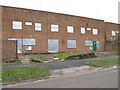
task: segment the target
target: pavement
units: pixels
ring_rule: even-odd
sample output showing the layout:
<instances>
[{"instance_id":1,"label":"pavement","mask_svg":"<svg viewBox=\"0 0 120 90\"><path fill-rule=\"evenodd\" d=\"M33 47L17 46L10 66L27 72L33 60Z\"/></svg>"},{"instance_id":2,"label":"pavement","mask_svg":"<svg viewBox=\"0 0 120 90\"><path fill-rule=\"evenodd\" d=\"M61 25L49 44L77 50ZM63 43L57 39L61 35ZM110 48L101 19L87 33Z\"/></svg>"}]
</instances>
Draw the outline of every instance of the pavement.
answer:
<instances>
[{"instance_id":1,"label":"pavement","mask_svg":"<svg viewBox=\"0 0 120 90\"><path fill-rule=\"evenodd\" d=\"M90 72L85 73L78 75L66 77L52 78L43 80L39 80L30 82L20 83L9 85L3 85L3 88L118 88L118 68L110 68L108 69L98 70Z\"/></svg>"},{"instance_id":2,"label":"pavement","mask_svg":"<svg viewBox=\"0 0 120 90\"><path fill-rule=\"evenodd\" d=\"M118 58L118 56L112 56L108 57L96 58L86 59L74 60L68 61L58 62L54 62L40 63L26 64L22 64L18 65L20 64L16 65L10 65L2 66L2 68L0 66L0 69L15 68L19 67L23 67L36 66L46 66L50 68L52 70L62 69L67 68L71 68L83 66L83 64L82 63L86 61L100 60L110 58Z\"/></svg>"}]
</instances>

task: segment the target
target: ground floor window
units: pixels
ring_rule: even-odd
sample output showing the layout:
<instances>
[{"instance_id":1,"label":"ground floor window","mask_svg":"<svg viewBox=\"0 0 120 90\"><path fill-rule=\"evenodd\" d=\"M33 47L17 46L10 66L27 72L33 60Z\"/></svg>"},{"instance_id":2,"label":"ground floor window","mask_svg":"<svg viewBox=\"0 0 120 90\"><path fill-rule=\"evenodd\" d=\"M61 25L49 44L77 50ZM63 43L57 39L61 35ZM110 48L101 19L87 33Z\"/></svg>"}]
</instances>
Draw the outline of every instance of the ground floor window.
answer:
<instances>
[{"instance_id":1,"label":"ground floor window","mask_svg":"<svg viewBox=\"0 0 120 90\"><path fill-rule=\"evenodd\" d=\"M59 40L57 39L48 39L48 52L58 52L59 44Z\"/></svg>"},{"instance_id":2,"label":"ground floor window","mask_svg":"<svg viewBox=\"0 0 120 90\"><path fill-rule=\"evenodd\" d=\"M85 40L85 46L93 46L93 41L91 40Z\"/></svg>"},{"instance_id":3,"label":"ground floor window","mask_svg":"<svg viewBox=\"0 0 120 90\"><path fill-rule=\"evenodd\" d=\"M100 47L100 41L96 41L96 46L99 47Z\"/></svg>"},{"instance_id":4,"label":"ground floor window","mask_svg":"<svg viewBox=\"0 0 120 90\"><path fill-rule=\"evenodd\" d=\"M35 39L27 38L25 39L24 37L23 41L23 45L36 45L36 40Z\"/></svg>"},{"instance_id":5,"label":"ground floor window","mask_svg":"<svg viewBox=\"0 0 120 90\"><path fill-rule=\"evenodd\" d=\"M68 43L68 48L76 48L76 40L69 40L67 41Z\"/></svg>"}]
</instances>

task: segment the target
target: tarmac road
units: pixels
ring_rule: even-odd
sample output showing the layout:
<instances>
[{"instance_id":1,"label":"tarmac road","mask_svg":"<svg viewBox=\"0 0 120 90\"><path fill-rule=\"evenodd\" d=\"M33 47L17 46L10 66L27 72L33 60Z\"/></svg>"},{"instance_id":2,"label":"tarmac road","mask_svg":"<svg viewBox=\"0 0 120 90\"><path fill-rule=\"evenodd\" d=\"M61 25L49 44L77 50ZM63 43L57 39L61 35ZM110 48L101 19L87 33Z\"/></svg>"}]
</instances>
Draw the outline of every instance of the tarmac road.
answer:
<instances>
[{"instance_id":1,"label":"tarmac road","mask_svg":"<svg viewBox=\"0 0 120 90\"><path fill-rule=\"evenodd\" d=\"M100 70L89 72L83 74L72 76L66 77L54 78L43 80L41 80L29 82L22 83L9 85L4 85L3 88L118 88L118 68L110 68L108 69Z\"/></svg>"}]
</instances>

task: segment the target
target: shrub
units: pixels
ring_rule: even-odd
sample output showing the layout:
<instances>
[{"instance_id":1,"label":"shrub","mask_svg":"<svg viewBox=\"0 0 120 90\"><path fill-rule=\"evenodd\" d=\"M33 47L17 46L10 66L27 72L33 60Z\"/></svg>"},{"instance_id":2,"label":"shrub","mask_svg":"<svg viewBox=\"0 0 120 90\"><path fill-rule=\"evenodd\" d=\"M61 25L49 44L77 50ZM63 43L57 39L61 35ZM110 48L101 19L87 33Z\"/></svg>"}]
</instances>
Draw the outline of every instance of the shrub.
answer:
<instances>
[{"instance_id":1,"label":"shrub","mask_svg":"<svg viewBox=\"0 0 120 90\"><path fill-rule=\"evenodd\" d=\"M32 62L37 62L41 63L45 60L43 60L39 57L32 56L31 58L30 58Z\"/></svg>"}]
</instances>

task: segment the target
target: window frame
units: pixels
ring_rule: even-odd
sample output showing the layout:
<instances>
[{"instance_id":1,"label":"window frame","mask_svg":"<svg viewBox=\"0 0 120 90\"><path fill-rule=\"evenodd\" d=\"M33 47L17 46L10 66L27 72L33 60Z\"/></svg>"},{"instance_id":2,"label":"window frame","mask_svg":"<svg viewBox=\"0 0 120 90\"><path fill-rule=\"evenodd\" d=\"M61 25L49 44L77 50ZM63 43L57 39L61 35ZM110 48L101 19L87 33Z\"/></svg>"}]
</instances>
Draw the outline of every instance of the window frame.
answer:
<instances>
[{"instance_id":1,"label":"window frame","mask_svg":"<svg viewBox=\"0 0 120 90\"><path fill-rule=\"evenodd\" d=\"M115 36L116 35L116 31L113 31L112 30L112 36ZM113 33L114 32L114 35Z\"/></svg>"},{"instance_id":2,"label":"window frame","mask_svg":"<svg viewBox=\"0 0 120 90\"><path fill-rule=\"evenodd\" d=\"M75 40L67 40L67 48L70 49L76 49L77 47L77 41ZM71 42L75 41L74 44L75 46L72 47L71 45L70 47L71 43L70 41L73 41Z\"/></svg>"},{"instance_id":3,"label":"window frame","mask_svg":"<svg viewBox=\"0 0 120 90\"><path fill-rule=\"evenodd\" d=\"M93 46L93 41L91 40L85 40L85 46ZM86 41L88 41L92 43L88 45L89 44L86 44Z\"/></svg>"},{"instance_id":4,"label":"window frame","mask_svg":"<svg viewBox=\"0 0 120 90\"><path fill-rule=\"evenodd\" d=\"M81 35L82 34L86 34L86 28L85 27L81 27L80 30ZM82 31L84 28L84 32Z\"/></svg>"},{"instance_id":5,"label":"window frame","mask_svg":"<svg viewBox=\"0 0 120 90\"><path fill-rule=\"evenodd\" d=\"M35 25L34 27L35 31L42 31L42 23L38 22L37 22L33 25ZM37 26L40 25L39 28L39 30ZM36 24L37 24L38 25L36 25ZM36 27L37 27L37 28L36 29Z\"/></svg>"},{"instance_id":6,"label":"window frame","mask_svg":"<svg viewBox=\"0 0 120 90\"><path fill-rule=\"evenodd\" d=\"M51 32L59 32L59 25L55 24L51 24ZM58 29L53 29L53 27L57 28Z\"/></svg>"},{"instance_id":7,"label":"window frame","mask_svg":"<svg viewBox=\"0 0 120 90\"><path fill-rule=\"evenodd\" d=\"M15 30L22 30L23 23L21 22L23 21L12 21L12 29ZM15 23L18 24L16 28ZM18 28L18 26L19 26L19 27Z\"/></svg>"},{"instance_id":8,"label":"window frame","mask_svg":"<svg viewBox=\"0 0 120 90\"><path fill-rule=\"evenodd\" d=\"M23 45L36 45L36 39L34 38L23 38ZM25 41L26 40L28 39L33 39L34 41L34 43L32 44L26 44ZM27 42L28 42L28 41L27 40Z\"/></svg>"},{"instance_id":9,"label":"window frame","mask_svg":"<svg viewBox=\"0 0 120 90\"><path fill-rule=\"evenodd\" d=\"M34 24L31 22L25 22L25 25L28 26L32 26Z\"/></svg>"},{"instance_id":10,"label":"window frame","mask_svg":"<svg viewBox=\"0 0 120 90\"><path fill-rule=\"evenodd\" d=\"M100 47L100 41L96 41L96 47ZM99 43L98 44L98 42L99 42Z\"/></svg>"},{"instance_id":11,"label":"window frame","mask_svg":"<svg viewBox=\"0 0 120 90\"><path fill-rule=\"evenodd\" d=\"M74 33L74 26L72 26L68 25L67 28L67 33ZM71 30L72 28L72 32Z\"/></svg>"},{"instance_id":12,"label":"window frame","mask_svg":"<svg viewBox=\"0 0 120 90\"><path fill-rule=\"evenodd\" d=\"M94 35L98 35L98 29L97 28L93 28L92 31L93 36ZM97 30L97 33L94 33L94 30Z\"/></svg>"}]
</instances>

